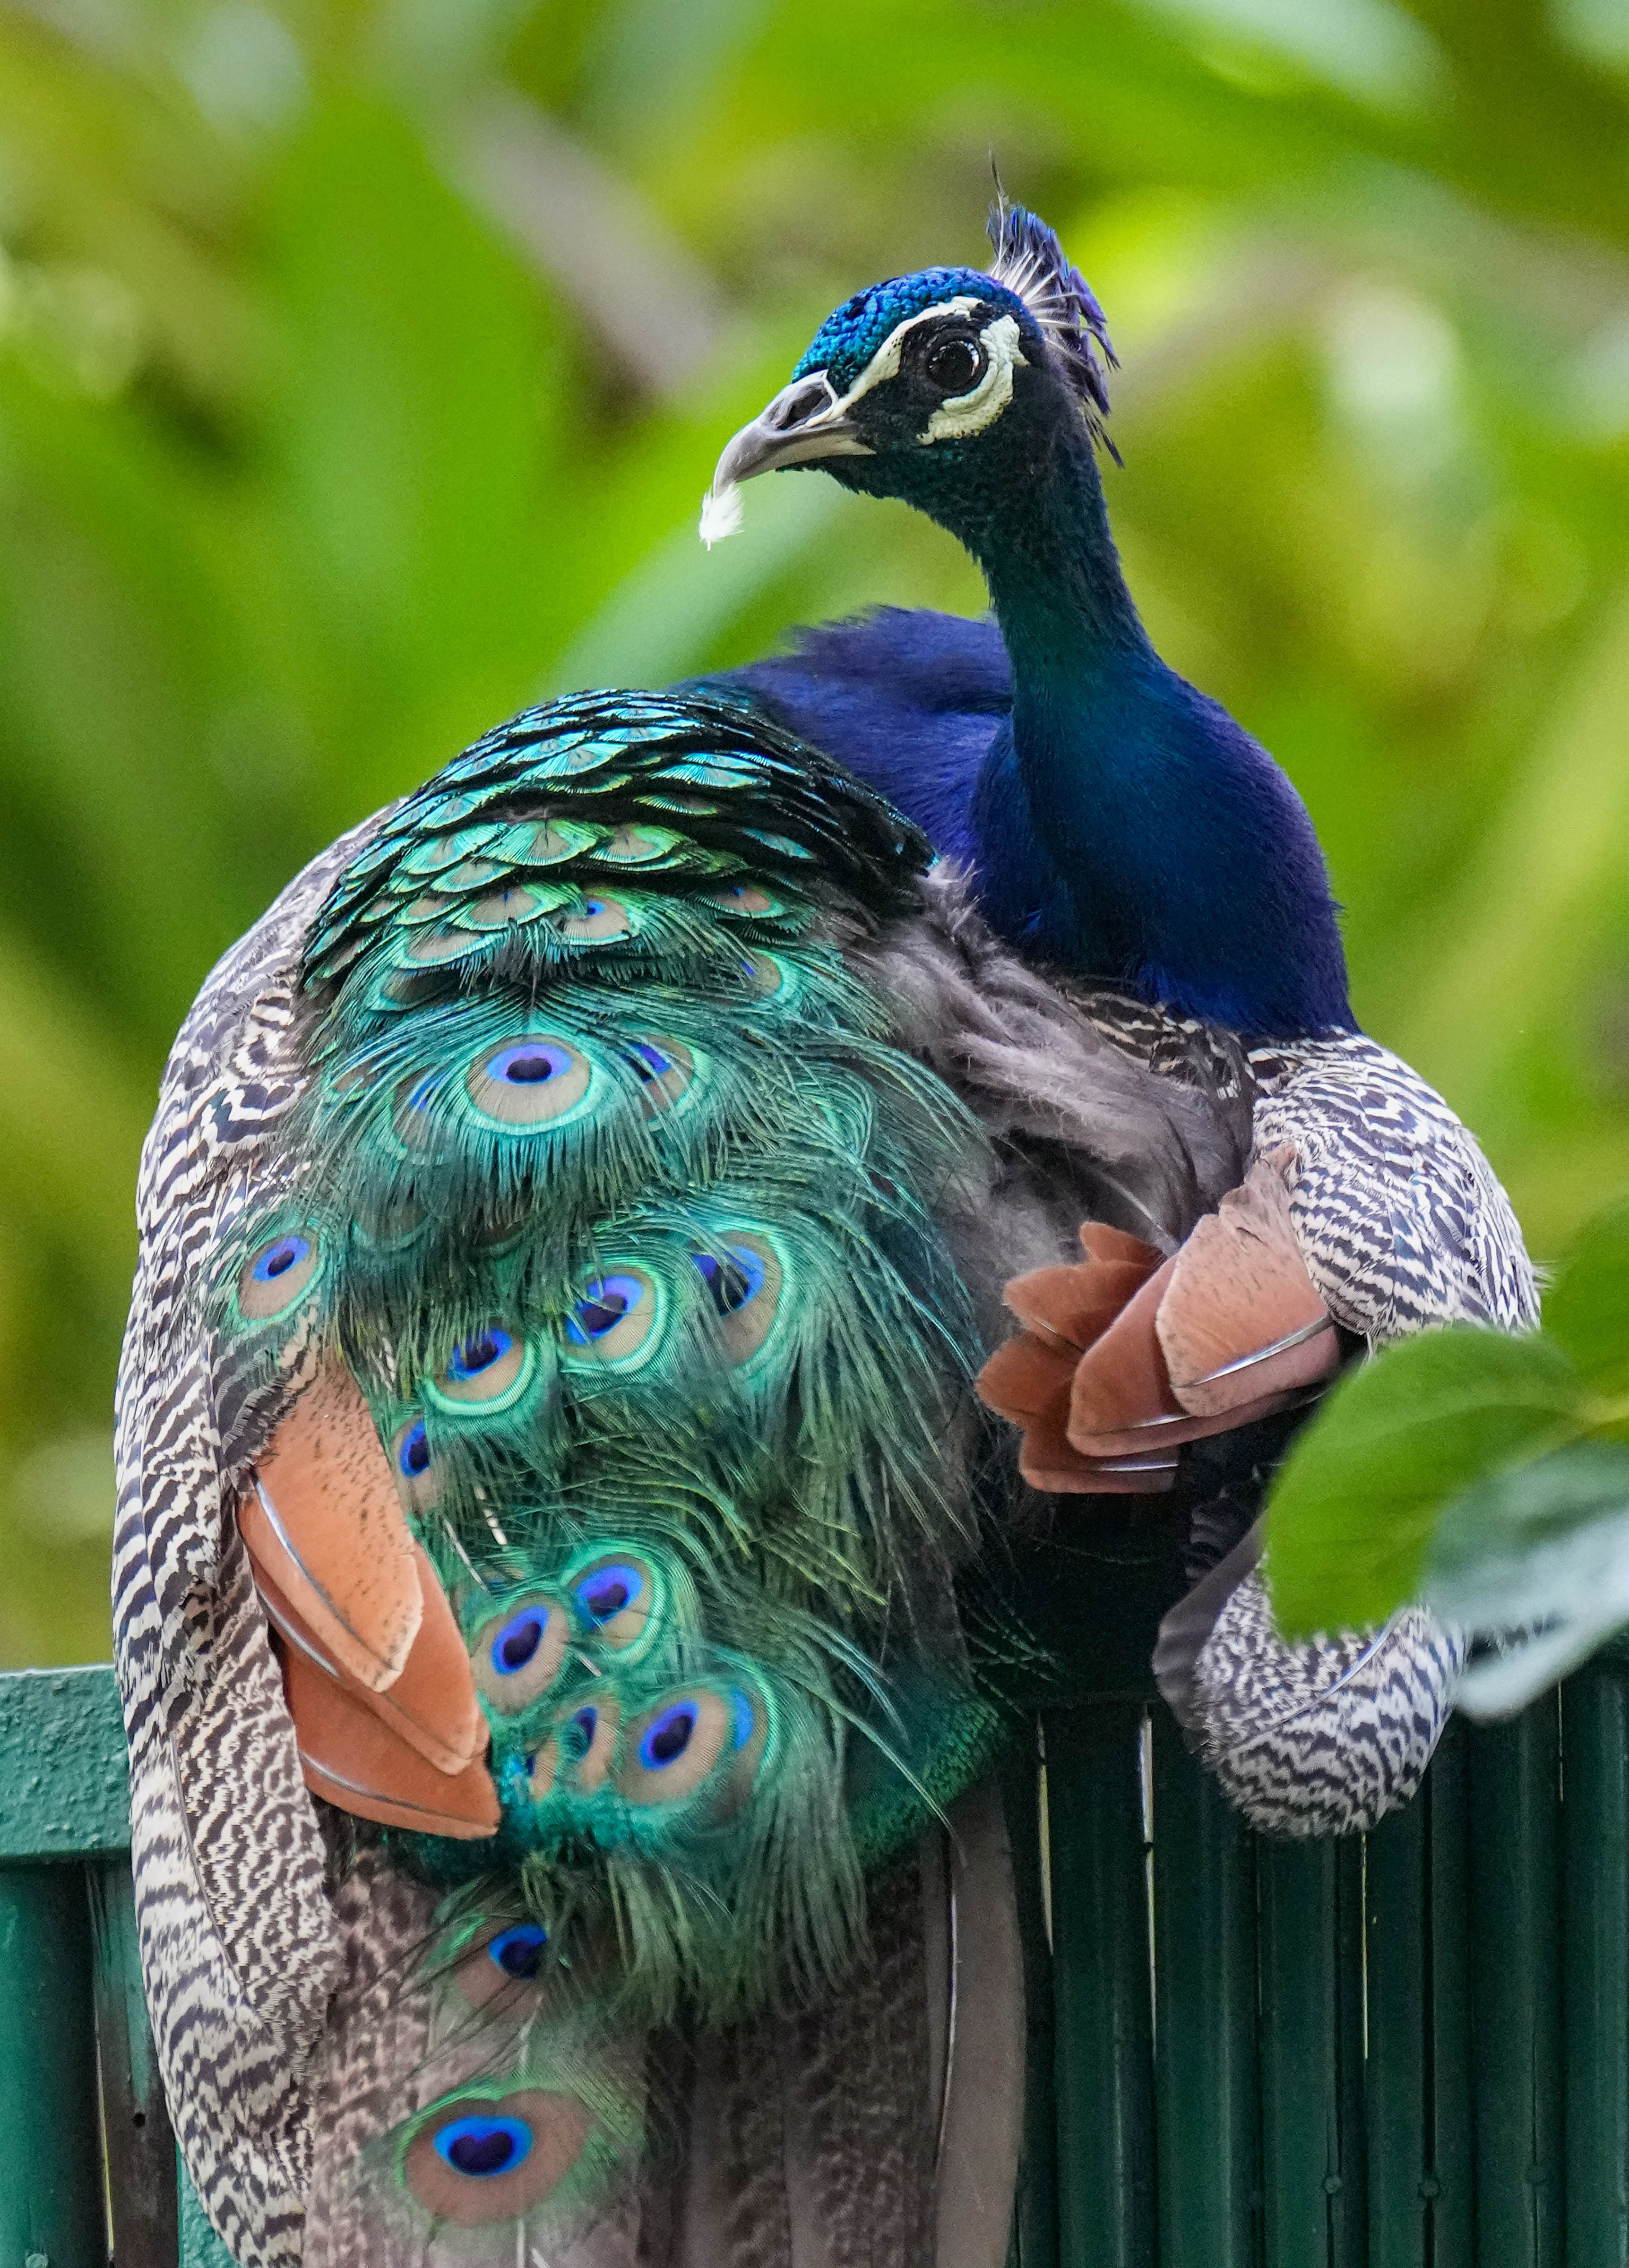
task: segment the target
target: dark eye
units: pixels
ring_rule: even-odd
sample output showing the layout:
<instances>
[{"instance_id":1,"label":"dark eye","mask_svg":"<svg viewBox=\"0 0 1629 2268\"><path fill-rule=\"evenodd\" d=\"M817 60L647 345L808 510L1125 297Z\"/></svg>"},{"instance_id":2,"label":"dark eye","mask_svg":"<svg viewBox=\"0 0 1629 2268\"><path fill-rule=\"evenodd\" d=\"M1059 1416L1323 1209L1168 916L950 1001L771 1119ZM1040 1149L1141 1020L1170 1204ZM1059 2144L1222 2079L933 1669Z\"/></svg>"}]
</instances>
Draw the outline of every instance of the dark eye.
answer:
<instances>
[{"instance_id":1,"label":"dark eye","mask_svg":"<svg viewBox=\"0 0 1629 2268\"><path fill-rule=\"evenodd\" d=\"M948 398L970 391L982 375L986 363L983 350L973 338L955 336L942 341L930 350L925 362L925 372L932 383Z\"/></svg>"}]
</instances>

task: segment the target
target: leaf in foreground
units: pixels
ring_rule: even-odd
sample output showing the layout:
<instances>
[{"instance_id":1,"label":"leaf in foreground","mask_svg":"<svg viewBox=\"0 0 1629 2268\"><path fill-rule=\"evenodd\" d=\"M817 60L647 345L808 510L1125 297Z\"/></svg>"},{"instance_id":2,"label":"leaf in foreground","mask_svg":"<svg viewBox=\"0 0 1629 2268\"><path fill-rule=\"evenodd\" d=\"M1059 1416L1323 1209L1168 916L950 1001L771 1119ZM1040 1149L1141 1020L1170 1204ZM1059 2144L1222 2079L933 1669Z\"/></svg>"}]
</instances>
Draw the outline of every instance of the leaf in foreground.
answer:
<instances>
[{"instance_id":1,"label":"leaf in foreground","mask_svg":"<svg viewBox=\"0 0 1629 2268\"><path fill-rule=\"evenodd\" d=\"M1444 1502L1514 1463L1559 1447L1582 1428L1581 1381L1562 1350L1540 1335L1516 1338L1457 1325L1411 1338L1348 1374L1296 1443L1280 1474L1268 1512L1267 1564L1275 1613L1286 1635L1295 1638L1333 1629L1370 1627L1419 1593L1435 1517Z\"/></svg>"},{"instance_id":2,"label":"leaf in foreground","mask_svg":"<svg viewBox=\"0 0 1629 2268\"><path fill-rule=\"evenodd\" d=\"M1629 1447L1587 1440L1486 1479L1454 1499L1441 1515L1431 1540L1420 1595L1445 1621L1471 1631L1494 1634L1498 1643L1471 1665L1460 1690L1459 1705L1473 1718L1512 1715L1585 1660L1629 1618Z\"/></svg>"}]
</instances>

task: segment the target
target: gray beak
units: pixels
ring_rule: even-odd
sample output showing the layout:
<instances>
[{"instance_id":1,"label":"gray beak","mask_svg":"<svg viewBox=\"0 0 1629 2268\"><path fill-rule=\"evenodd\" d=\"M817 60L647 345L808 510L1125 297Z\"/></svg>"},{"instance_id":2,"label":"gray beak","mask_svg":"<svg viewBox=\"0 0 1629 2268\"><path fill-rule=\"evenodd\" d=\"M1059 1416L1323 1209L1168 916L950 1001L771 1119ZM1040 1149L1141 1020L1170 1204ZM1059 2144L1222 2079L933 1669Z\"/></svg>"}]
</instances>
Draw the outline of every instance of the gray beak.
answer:
<instances>
[{"instance_id":1,"label":"gray beak","mask_svg":"<svg viewBox=\"0 0 1629 2268\"><path fill-rule=\"evenodd\" d=\"M826 372L819 372L792 381L729 441L716 467L712 487L715 493L769 470L833 456L873 453L859 440L841 409Z\"/></svg>"}]
</instances>

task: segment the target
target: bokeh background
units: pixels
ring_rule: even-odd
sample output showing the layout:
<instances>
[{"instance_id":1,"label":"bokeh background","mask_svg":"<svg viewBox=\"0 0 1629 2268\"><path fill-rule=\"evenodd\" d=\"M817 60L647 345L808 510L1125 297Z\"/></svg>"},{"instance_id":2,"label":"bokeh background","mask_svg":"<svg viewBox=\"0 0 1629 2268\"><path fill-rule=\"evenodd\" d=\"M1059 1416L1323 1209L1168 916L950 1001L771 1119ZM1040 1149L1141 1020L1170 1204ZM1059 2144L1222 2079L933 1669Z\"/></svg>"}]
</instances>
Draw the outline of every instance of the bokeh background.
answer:
<instances>
[{"instance_id":1,"label":"bokeh background","mask_svg":"<svg viewBox=\"0 0 1629 2268\"><path fill-rule=\"evenodd\" d=\"M891 600L977 611L983 590L947 537L806 473L749 490L746 534L710 556L695 541L696 508L721 441L777 387L828 307L874 277L934 261L980 261L992 152L1009 191L1050 217L1103 298L1121 357L1109 498L1133 588L1166 653L1274 748L1312 806L1344 901L1360 1016L1434 1079L1482 1135L1543 1257L1629 1173L1629 0L8 0L0 20L0 1664L104 1657L111 1390L133 1256L131 1182L165 1049L205 969L313 849L530 698L593 682L652 683L768 649L791 624Z\"/></svg>"}]
</instances>

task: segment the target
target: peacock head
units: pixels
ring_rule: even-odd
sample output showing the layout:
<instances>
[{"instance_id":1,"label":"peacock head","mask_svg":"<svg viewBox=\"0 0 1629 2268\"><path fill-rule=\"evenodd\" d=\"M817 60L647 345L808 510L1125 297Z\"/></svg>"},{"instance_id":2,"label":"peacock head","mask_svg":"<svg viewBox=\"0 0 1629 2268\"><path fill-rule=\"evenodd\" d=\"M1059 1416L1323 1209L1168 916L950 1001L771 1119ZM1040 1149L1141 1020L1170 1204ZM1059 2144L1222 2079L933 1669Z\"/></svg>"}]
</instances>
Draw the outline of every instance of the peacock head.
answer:
<instances>
[{"instance_id":1,"label":"peacock head","mask_svg":"<svg viewBox=\"0 0 1629 2268\"><path fill-rule=\"evenodd\" d=\"M787 385L725 448L704 505L701 533L709 544L740 526L739 483L765 471L815 465L851 489L901 498L940 520L977 551L991 519L1052 468L1060 438L1089 465L1095 444L1106 446L1107 371L1115 362L1101 307L1050 229L1035 215L999 199L989 223L995 256L990 270L936 267L873 285L844 303L822 323Z\"/></svg>"}]
</instances>

